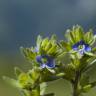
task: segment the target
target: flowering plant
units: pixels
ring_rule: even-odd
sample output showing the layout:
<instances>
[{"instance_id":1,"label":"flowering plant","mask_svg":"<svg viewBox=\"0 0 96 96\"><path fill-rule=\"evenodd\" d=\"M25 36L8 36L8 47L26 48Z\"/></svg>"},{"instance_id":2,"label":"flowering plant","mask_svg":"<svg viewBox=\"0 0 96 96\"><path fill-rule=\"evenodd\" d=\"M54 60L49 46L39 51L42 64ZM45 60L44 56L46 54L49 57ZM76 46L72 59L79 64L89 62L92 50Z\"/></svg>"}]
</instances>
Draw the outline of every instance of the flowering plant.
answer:
<instances>
[{"instance_id":1,"label":"flowering plant","mask_svg":"<svg viewBox=\"0 0 96 96\"><path fill-rule=\"evenodd\" d=\"M21 90L22 96L55 96L55 94L54 93L50 93L46 94L45 91L47 86L47 82L52 82L59 79L65 79L71 83L72 85L73 92L72 96L80 96L87 92L96 85L96 81L90 81L90 75L88 75L88 71L93 67L96 61L96 56L95 51L96 53L96 47L94 47L94 44L96 40L96 35L93 34L92 30L87 31L89 32L84 32L83 28L81 26L77 25L70 30L67 30L66 35L67 41L61 40L58 42L57 43L56 35L52 35L52 37L51 38L47 38L49 37L43 39L40 35L37 38L36 46L35 47L25 48L21 47L21 50L25 58L31 63L32 63L32 69L28 70L28 72L25 72L18 68L15 68L15 72L17 79L17 80L4 76L4 80L8 81L13 85L19 89ZM68 62L66 65L64 61L66 59L65 55L68 55Z\"/></svg>"}]
</instances>

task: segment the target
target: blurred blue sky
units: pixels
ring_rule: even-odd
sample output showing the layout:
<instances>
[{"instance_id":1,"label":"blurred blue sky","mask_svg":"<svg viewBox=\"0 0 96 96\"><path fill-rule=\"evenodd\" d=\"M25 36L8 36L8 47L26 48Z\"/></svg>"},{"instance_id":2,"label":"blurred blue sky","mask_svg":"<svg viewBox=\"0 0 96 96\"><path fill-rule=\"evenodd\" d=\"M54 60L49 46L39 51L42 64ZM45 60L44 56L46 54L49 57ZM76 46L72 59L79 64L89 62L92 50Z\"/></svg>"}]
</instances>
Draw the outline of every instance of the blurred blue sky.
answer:
<instances>
[{"instance_id":1,"label":"blurred blue sky","mask_svg":"<svg viewBox=\"0 0 96 96\"><path fill-rule=\"evenodd\" d=\"M65 31L67 28L71 28L73 25L78 24L83 26L85 30L88 30L89 28L93 28L94 32L96 29L96 0L0 0L0 52L16 52L18 51L20 46L24 46L28 47L34 44L36 39L36 37L38 34L42 34L42 35L47 36L50 34L54 34L55 32L58 36L58 37L63 39L63 35Z\"/></svg>"}]
</instances>

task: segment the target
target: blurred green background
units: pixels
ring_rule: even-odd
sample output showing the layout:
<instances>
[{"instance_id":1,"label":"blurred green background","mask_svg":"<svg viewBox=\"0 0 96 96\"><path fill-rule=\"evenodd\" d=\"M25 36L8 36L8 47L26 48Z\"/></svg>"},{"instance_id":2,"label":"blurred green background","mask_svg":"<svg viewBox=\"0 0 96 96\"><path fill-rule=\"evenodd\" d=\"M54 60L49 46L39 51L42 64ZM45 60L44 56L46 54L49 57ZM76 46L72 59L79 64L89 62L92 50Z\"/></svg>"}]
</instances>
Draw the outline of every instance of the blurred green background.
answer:
<instances>
[{"instance_id":1,"label":"blurred green background","mask_svg":"<svg viewBox=\"0 0 96 96\"><path fill-rule=\"evenodd\" d=\"M31 64L26 61L21 54L19 48L20 46L29 47L33 45L35 45L35 41L38 34L40 34L44 36L49 36L54 33L58 35L58 39L64 39L64 36L66 29L71 28L73 25L78 24L84 27L85 31L86 31L90 28L92 28L95 34L96 30L96 0L0 0L0 96L20 96L18 90L5 83L2 79L2 76L5 75L10 77L15 78L14 73L14 67L17 66L26 71L31 68ZM50 83L47 89L47 92L53 92L53 90L56 94L56 96L71 96L70 94L72 93L70 84L66 81L60 80L58 81L53 82L55 83ZM96 66L87 74L90 74L93 81L96 79ZM96 96L96 88L94 88L87 94L83 94L86 96Z\"/></svg>"}]
</instances>

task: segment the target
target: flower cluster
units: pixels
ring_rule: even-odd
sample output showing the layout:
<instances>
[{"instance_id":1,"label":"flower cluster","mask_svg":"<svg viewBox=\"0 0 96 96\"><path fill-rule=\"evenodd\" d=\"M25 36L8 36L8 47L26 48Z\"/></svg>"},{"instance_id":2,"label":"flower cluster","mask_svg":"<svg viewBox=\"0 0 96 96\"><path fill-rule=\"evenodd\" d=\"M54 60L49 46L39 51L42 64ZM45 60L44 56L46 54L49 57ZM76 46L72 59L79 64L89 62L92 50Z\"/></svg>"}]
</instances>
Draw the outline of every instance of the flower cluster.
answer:
<instances>
[{"instance_id":1,"label":"flower cluster","mask_svg":"<svg viewBox=\"0 0 96 96\"><path fill-rule=\"evenodd\" d=\"M81 26L77 25L70 30L68 28L66 35L67 41L61 40L58 42L57 42L55 34L54 36L53 34L51 38L43 38L39 35L37 38L37 42L35 47L25 48L21 47L21 50L25 58L31 63L32 63L32 69L27 71L26 73L17 68L15 68L15 72L17 77L17 80L11 79L7 77L4 77L5 80L9 81L23 92L22 96L52 96L56 95L54 93L50 93L46 94L45 90L47 82L49 82L60 79L60 78L68 80L72 85L73 87L73 92L72 96L78 96L84 93L89 91L89 89L94 88L92 87L96 86L96 81L90 81L88 73L89 72L91 67L94 66L96 60L96 56L95 51L96 53L96 49L94 46L94 42L95 44L96 37L93 33L92 30L87 31L89 32L84 32L84 31ZM66 60L67 58L68 62L66 64ZM66 55L68 56L66 59Z\"/></svg>"},{"instance_id":2,"label":"flower cluster","mask_svg":"<svg viewBox=\"0 0 96 96\"><path fill-rule=\"evenodd\" d=\"M24 55L28 60L33 62L35 67L39 66L41 69L48 68L46 69L55 68L55 58L56 58L58 54L60 54L59 48L56 41L55 37L57 36L53 35L50 39L49 41L49 38L42 39L42 37L40 36L37 37L37 42L36 47L26 48L21 47L22 53L23 51Z\"/></svg>"}]
</instances>

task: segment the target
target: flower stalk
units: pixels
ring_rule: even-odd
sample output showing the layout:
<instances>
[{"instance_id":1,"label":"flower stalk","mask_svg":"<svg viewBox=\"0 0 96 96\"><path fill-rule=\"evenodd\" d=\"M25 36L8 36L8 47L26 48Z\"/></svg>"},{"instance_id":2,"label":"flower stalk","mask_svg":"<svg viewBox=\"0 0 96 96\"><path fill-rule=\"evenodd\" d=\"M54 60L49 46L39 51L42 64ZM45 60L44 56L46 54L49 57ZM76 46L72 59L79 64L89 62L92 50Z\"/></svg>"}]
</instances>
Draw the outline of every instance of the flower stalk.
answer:
<instances>
[{"instance_id":1,"label":"flower stalk","mask_svg":"<svg viewBox=\"0 0 96 96\"><path fill-rule=\"evenodd\" d=\"M72 85L73 87L73 95L71 96L79 96L80 92L79 94L79 87L78 89L79 85L78 87L80 78L80 72L76 72L75 80L74 81Z\"/></svg>"}]
</instances>

